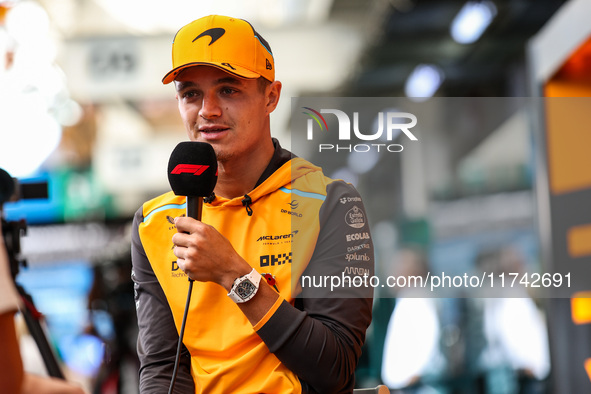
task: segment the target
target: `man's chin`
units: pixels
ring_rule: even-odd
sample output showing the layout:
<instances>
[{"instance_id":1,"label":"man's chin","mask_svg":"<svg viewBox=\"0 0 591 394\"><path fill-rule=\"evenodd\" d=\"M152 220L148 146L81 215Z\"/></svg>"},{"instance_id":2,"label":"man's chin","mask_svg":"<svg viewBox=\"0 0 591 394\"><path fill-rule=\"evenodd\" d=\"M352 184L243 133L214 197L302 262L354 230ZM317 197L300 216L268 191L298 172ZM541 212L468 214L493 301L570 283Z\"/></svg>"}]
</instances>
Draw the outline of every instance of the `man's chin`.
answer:
<instances>
[{"instance_id":1,"label":"man's chin","mask_svg":"<svg viewBox=\"0 0 591 394\"><path fill-rule=\"evenodd\" d=\"M225 163L231 160L233 156L233 154L229 152L227 152L221 149L218 149L213 145L216 156L218 163Z\"/></svg>"}]
</instances>

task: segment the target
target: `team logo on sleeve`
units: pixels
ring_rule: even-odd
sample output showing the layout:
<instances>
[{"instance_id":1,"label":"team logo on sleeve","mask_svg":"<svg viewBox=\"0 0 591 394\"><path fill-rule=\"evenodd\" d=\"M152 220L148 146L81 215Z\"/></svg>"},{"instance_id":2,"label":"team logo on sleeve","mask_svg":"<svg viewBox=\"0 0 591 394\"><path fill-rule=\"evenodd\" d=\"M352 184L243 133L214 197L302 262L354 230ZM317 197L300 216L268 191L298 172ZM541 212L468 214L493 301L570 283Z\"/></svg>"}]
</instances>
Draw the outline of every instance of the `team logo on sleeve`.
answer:
<instances>
[{"instance_id":1,"label":"team logo on sleeve","mask_svg":"<svg viewBox=\"0 0 591 394\"><path fill-rule=\"evenodd\" d=\"M360 228L364 227L366 221L364 212L357 206L355 206L347 212L345 218L346 223L351 227L356 228Z\"/></svg>"}]
</instances>

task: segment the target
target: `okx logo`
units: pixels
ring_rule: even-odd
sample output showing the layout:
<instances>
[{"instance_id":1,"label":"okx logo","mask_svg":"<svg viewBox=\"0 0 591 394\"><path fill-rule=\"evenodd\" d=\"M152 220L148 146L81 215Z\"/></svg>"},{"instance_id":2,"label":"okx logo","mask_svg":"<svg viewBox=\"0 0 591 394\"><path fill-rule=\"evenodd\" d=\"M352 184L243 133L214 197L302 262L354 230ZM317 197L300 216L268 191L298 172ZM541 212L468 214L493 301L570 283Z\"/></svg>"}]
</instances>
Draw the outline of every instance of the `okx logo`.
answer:
<instances>
[{"instance_id":1,"label":"okx logo","mask_svg":"<svg viewBox=\"0 0 591 394\"><path fill-rule=\"evenodd\" d=\"M377 130L367 131L360 130L359 121L359 112L352 112L352 123L349 115L343 111L336 109L322 109L318 111L309 107L301 107L307 111L302 112L310 117L307 121L307 140L314 140L315 129L321 132L329 132L328 124L323 114L330 114L335 116L338 123L337 137L339 141L350 142L354 137L358 140L372 142L359 144L331 144L325 143L319 144L319 152L328 151L366 152L373 149L379 151L384 150L390 152L401 152L404 147L400 144L387 144L379 141L391 142L402 133L411 141L419 141L410 129L417 125L417 118L414 114L405 112L378 112L377 117Z\"/></svg>"}]
</instances>

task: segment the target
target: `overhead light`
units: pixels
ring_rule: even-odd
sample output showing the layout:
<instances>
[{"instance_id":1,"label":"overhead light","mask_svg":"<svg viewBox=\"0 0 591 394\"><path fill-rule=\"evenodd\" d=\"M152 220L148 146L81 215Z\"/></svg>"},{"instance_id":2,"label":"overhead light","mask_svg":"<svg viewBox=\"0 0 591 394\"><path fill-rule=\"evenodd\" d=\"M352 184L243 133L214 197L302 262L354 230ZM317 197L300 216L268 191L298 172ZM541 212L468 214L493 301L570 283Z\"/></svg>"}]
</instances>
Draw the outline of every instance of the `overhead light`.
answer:
<instances>
[{"instance_id":1,"label":"overhead light","mask_svg":"<svg viewBox=\"0 0 591 394\"><path fill-rule=\"evenodd\" d=\"M49 17L44 8L35 2L28 1L24 1L16 4L8 13L6 17L6 28L8 33L20 44L29 45L40 41L44 41L49 34L50 28L50 22Z\"/></svg>"},{"instance_id":2,"label":"overhead light","mask_svg":"<svg viewBox=\"0 0 591 394\"><path fill-rule=\"evenodd\" d=\"M34 175L45 161L58 146L61 139L62 131L60 126L47 110L45 100L38 92L25 93L11 92L10 96L0 94L0 106L3 110L0 120L0 166L15 177L25 177Z\"/></svg>"},{"instance_id":3,"label":"overhead light","mask_svg":"<svg viewBox=\"0 0 591 394\"><path fill-rule=\"evenodd\" d=\"M452 22L450 32L453 39L457 42L463 44L469 44L478 40L482 34L490 24L496 15L497 10L493 2L488 0L470 1L465 4L456 16Z\"/></svg>"},{"instance_id":4,"label":"overhead light","mask_svg":"<svg viewBox=\"0 0 591 394\"><path fill-rule=\"evenodd\" d=\"M405 85L405 92L406 96L417 101L422 101L432 96L440 86L444 79L444 73L437 65L419 64L413 71L408 78Z\"/></svg>"}]
</instances>

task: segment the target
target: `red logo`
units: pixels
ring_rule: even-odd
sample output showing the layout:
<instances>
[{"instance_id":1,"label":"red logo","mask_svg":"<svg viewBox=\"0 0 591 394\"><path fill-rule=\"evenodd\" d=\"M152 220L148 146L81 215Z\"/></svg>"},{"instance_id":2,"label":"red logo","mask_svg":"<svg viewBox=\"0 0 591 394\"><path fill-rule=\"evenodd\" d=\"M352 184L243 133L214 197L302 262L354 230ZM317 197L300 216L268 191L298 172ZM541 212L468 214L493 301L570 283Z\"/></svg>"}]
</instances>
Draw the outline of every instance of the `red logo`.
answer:
<instances>
[{"instance_id":1,"label":"red logo","mask_svg":"<svg viewBox=\"0 0 591 394\"><path fill-rule=\"evenodd\" d=\"M176 174L189 173L195 175L201 175L204 171L208 169L210 167L207 165L185 164L178 164L171 172L171 174Z\"/></svg>"},{"instance_id":2,"label":"red logo","mask_svg":"<svg viewBox=\"0 0 591 394\"><path fill-rule=\"evenodd\" d=\"M278 293L279 291L276 285L276 281L275 276L269 273L262 273L261 276L266 280L268 284L274 288Z\"/></svg>"}]
</instances>

